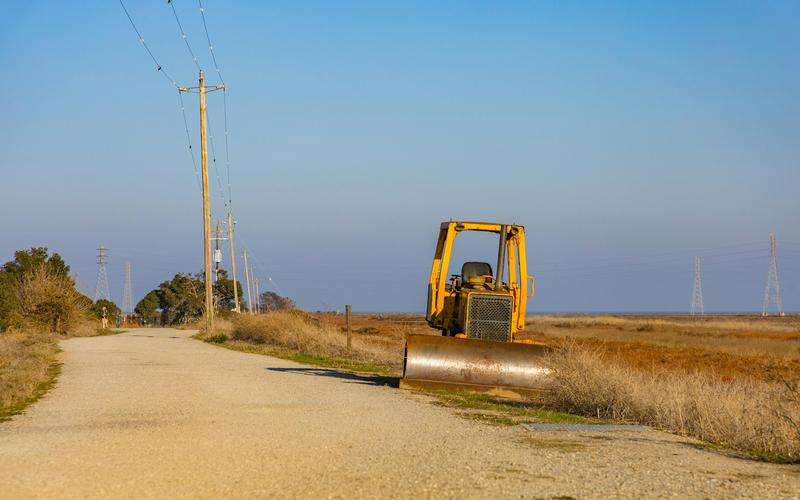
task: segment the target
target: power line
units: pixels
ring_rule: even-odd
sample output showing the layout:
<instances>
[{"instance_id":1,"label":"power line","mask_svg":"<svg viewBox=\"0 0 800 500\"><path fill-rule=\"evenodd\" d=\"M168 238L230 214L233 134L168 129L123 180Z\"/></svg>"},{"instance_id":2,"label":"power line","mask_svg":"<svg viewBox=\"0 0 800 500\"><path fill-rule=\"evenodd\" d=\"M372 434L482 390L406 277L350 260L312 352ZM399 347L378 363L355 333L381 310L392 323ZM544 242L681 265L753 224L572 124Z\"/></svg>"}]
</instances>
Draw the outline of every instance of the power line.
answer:
<instances>
[{"instance_id":1,"label":"power line","mask_svg":"<svg viewBox=\"0 0 800 500\"><path fill-rule=\"evenodd\" d=\"M187 142L187 148L191 158L195 175L196 183L198 189L201 189L200 180L200 176L197 165L197 161L192 144L191 136L185 109L185 105L182 97L183 93L178 88L179 106L183 120Z\"/></svg>"},{"instance_id":2,"label":"power line","mask_svg":"<svg viewBox=\"0 0 800 500\"><path fill-rule=\"evenodd\" d=\"M709 256L720 255L730 255L738 253L743 253L761 251L767 251L764 242L753 242L698 249L690 249L656 253L645 257L644 262L682 261L689 254ZM558 271L582 269L587 268L591 269L603 267L628 266L632 263L641 262L642 258L638 256L621 256L616 257L585 259L586 264L577 266L571 266L563 267L560 262L539 262L539 269L544 270L548 267ZM761 248L745 248L757 246Z\"/></svg>"},{"instance_id":3,"label":"power line","mask_svg":"<svg viewBox=\"0 0 800 500\"><path fill-rule=\"evenodd\" d=\"M254 272L257 267L263 276L265 276L272 287L278 294L283 295L283 293L267 267L263 264L247 245L242 241L242 247L247 251L248 255L253 262L251 264L251 272Z\"/></svg>"},{"instance_id":4,"label":"power line","mask_svg":"<svg viewBox=\"0 0 800 500\"><path fill-rule=\"evenodd\" d=\"M202 19L203 26L208 44L208 48L216 71L218 75L220 81L224 86L224 82L225 83L218 65L211 40L209 34L206 21L205 13L205 9L203 5L202 0L198 0L198 3Z\"/></svg>"},{"instance_id":5,"label":"power line","mask_svg":"<svg viewBox=\"0 0 800 500\"><path fill-rule=\"evenodd\" d=\"M121 6L125 14L136 34L140 43L152 60L156 67L157 71L165 76L172 86L178 90L179 99L178 103L184 125L187 141L187 146L192 162L198 189L200 189L200 180L196 156L193 149L185 108L180 87L177 83L164 69L146 42L139 29L135 23L123 0L119 0ZM189 51L196 63L196 59L186 37L171 0L168 0L171 6L183 38Z\"/></svg>"},{"instance_id":6,"label":"power line","mask_svg":"<svg viewBox=\"0 0 800 500\"><path fill-rule=\"evenodd\" d=\"M215 174L216 179L220 197L222 201L225 208L228 208L229 203L225 195L225 190L223 186L216 159L215 143L214 142L213 134L209 133L209 140L211 148L212 158L212 163ZM211 122L207 117L207 122L209 126L209 130L211 127Z\"/></svg>"},{"instance_id":7,"label":"power line","mask_svg":"<svg viewBox=\"0 0 800 500\"><path fill-rule=\"evenodd\" d=\"M198 71L203 71L194 52L189 44L188 37L185 32L181 23L174 5L173 0L167 0L167 2L170 6L177 24L181 37L184 42L187 49Z\"/></svg>"},{"instance_id":8,"label":"power line","mask_svg":"<svg viewBox=\"0 0 800 500\"><path fill-rule=\"evenodd\" d=\"M118 0L124 12L136 34L140 43L149 55L155 65L157 71L163 75L170 83L173 87L178 88L179 86L175 80L170 76L159 62L147 44L139 29L134 22L130 14L123 1L124 0Z\"/></svg>"},{"instance_id":9,"label":"power line","mask_svg":"<svg viewBox=\"0 0 800 500\"><path fill-rule=\"evenodd\" d=\"M610 262L605 264L595 265L567 266L568 267L557 266L553 266L549 269L545 268L536 268L536 273L561 273L579 271L611 270L622 267L626 270L636 267L649 266L656 264L676 263L683 260L684 256L678 256L660 259L647 259L635 261L628 261ZM767 250L763 248L754 248L752 249L730 252L709 252L703 255L707 258L713 260L725 257L743 255L762 255ZM661 255L670 255L668 254L658 254Z\"/></svg>"},{"instance_id":10,"label":"power line","mask_svg":"<svg viewBox=\"0 0 800 500\"><path fill-rule=\"evenodd\" d=\"M225 154L226 158L226 166L228 190L228 197L229 205L232 206L232 195L230 171L229 139L228 115L227 100L227 86L223 91L223 101L224 123Z\"/></svg>"},{"instance_id":11,"label":"power line","mask_svg":"<svg viewBox=\"0 0 800 500\"><path fill-rule=\"evenodd\" d=\"M225 153L225 161L228 189L228 204L232 206L232 194L230 172L229 138L230 134L228 120L227 90L227 86L221 73L216 57L209 33L205 13L205 8L201 0L198 0L198 3L209 51L213 62L214 68L218 75L220 81L223 85L223 109Z\"/></svg>"}]
</instances>

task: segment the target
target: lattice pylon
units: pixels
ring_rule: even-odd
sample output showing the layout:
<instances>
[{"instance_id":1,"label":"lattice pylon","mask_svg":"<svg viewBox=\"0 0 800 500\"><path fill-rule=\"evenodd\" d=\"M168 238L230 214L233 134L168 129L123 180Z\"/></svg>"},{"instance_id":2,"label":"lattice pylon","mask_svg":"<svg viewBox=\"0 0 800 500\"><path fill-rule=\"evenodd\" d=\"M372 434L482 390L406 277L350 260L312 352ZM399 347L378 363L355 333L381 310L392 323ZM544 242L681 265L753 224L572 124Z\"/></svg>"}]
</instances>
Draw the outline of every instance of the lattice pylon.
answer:
<instances>
[{"instance_id":1,"label":"lattice pylon","mask_svg":"<svg viewBox=\"0 0 800 500\"><path fill-rule=\"evenodd\" d=\"M690 309L690 315L704 315L704 305L702 287L702 268L701 257L695 256L693 260L693 272L694 280L692 298Z\"/></svg>"},{"instance_id":2,"label":"lattice pylon","mask_svg":"<svg viewBox=\"0 0 800 500\"><path fill-rule=\"evenodd\" d=\"M94 300L96 301L102 299L111 300L108 282L107 268L106 266L108 261L107 250L103 245L98 246L97 262L98 268L96 286Z\"/></svg>"},{"instance_id":3,"label":"lattice pylon","mask_svg":"<svg viewBox=\"0 0 800 500\"><path fill-rule=\"evenodd\" d=\"M778 315L783 317L785 314L783 310L778 273L778 269L776 245L776 235L774 231L770 235L770 256L767 277L762 304L762 315L765 316L769 315L770 304L774 304Z\"/></svg>"},{"instance_id":4,"label":"lattice pylon","mask_svg":"<svg viewBox=\"0 0 800 500\"><path fill-rule=\"evenodd\" d=\"M129 316L133 314L132 280L132 267L130 262L125 262L125 280L123 292L123 298L122 309L125 315Z\"/></svg>"}]
</instances>

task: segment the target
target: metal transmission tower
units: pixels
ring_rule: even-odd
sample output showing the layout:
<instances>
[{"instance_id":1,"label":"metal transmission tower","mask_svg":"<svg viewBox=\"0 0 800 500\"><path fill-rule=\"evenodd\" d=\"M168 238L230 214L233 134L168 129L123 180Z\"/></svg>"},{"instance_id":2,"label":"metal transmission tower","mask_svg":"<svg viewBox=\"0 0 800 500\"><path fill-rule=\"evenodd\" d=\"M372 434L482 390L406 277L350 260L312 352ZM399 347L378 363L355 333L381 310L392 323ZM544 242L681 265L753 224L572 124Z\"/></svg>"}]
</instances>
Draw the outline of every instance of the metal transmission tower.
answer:
<instances>
[{"instance_id":1,"label":"metal transmission tower","mask_svg":"<svg viewBox=\"0 0 800 500\"><path fill-rule=\"evenodd\" d=\"M125 279L123 293L122 309L125 317L129 316L133 314L132 280L131 263L126 261L125 266Z\"/></svg>"},{"instance_id":2,"label":"metal transmission tower","mask_svg":"<svg viewBox=\"0 0 800 500\"><path fill-rule=\"evenodd\" d=\"M704 307L702 287L702 278L701 274L702 270L701 263L701 257L695 256L693 260L693 271L694 281L691 306L690 307L690 315L704 315Z\"/></svg>"},{"instance_id":3,"label":"metal transmission tower","mask_svg":"<svg viewBox=\"0 0 800 500\"><path fill-rule=\"evenodd\" d=\"M100 245L98 249L97 262L98 267L95 293L94 300L105 299L110 301L111 299L108 282L107 269L106 265L108 261L107 250L103 245Z\"/></svg>"},{"instance_id":4,"label":"metal transmission tower","mask_svg":"<svg viewBox=\"0 0 800 500\"><path fill-rule=\"evenodd\" d=\"M762 316L769 315L770 302L774 303L779 316L784 316L785 314L783 310L780 289L780 285L778 275L778 268L776 246L776 235L774 231L770 234L770 257L766 283L762 304Z\"/></svg>"}]
</instances>

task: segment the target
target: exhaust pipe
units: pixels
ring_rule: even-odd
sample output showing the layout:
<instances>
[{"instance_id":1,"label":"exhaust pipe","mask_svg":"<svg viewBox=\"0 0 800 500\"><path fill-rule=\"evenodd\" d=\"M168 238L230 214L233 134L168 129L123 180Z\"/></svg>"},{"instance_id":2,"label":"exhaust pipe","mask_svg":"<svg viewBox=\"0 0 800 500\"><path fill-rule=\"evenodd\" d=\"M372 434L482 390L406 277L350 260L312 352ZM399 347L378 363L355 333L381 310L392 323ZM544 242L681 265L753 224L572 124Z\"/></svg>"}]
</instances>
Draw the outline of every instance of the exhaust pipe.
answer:
<instances>
[{"instance_id":1,"label":"exhaust pipe","mask_svg":"<svg viewBox=\"0 0 800 500\"><path fill-rule=\"evenodd\" d=\"M502 279L505 269L506 252L507 242L507 225L501 225L499 246L498 251L498 256L496 268L495 287L499 287L502 283Z\"/></svg>"}]
</instances>

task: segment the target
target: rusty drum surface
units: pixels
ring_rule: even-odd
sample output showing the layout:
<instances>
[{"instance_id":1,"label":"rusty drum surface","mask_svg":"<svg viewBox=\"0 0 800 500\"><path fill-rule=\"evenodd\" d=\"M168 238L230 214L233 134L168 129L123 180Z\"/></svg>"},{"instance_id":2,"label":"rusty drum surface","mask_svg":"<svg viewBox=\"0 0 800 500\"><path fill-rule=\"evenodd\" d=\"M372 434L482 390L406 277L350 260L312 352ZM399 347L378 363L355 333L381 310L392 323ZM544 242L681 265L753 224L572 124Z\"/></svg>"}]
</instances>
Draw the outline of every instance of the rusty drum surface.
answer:
<instances>
[{"instance_id":1,"label":"rusty drum surface","mask_svg":"<svg viewBox=\"0 0 800 500\"><path fill-rule=\"evenodd\" d=\"M425 335L408 335L404 365L404 376L400 383L401 388L418 389L463 389L510 397L525 397L534 396L542 391L544 379L548 371L541 361L548 348L542 345L500 342Z\"/></svg>"}]
</instances>

